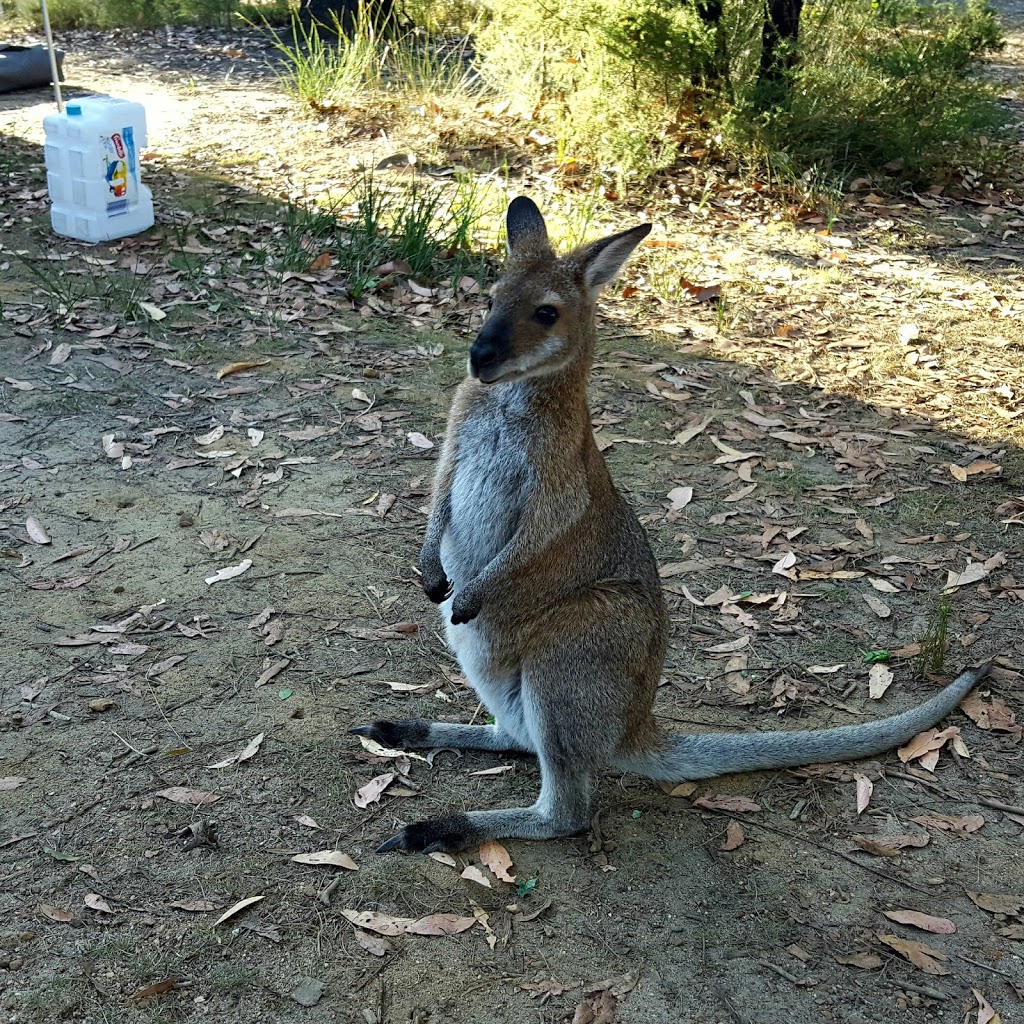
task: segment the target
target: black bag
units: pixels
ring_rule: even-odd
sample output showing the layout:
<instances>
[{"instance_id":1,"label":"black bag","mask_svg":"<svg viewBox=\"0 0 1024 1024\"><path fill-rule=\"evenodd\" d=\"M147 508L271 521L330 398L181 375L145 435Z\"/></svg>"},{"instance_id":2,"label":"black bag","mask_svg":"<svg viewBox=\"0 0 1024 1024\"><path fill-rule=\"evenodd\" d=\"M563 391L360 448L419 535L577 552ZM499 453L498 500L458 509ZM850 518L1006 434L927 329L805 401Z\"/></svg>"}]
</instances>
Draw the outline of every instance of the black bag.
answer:
<instances>
[{"instance_id":1,"label":"black bag","mask_svg":"<svg viewBox=\"0 0 1024 1024\"><path fill-rule=\"evenodd\" d=\"M0 44L0 94L21 89L44 87L51 84L51 69L47 49L43 46L24 47L7 44ZM58 50L56 56L59 77L63 81L62 63L64 54Z\"/></svg>"}]
</instances>

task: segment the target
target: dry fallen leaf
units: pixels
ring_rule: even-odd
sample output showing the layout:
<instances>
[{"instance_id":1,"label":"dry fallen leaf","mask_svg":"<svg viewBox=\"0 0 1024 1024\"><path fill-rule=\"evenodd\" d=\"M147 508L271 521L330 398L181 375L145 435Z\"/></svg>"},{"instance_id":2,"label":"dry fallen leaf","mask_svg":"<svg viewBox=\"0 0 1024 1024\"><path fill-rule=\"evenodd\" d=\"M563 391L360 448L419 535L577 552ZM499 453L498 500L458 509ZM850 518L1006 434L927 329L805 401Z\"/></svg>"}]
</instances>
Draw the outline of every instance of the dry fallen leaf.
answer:
<instances>
[{"instance_id":1,"label":"dry fallen leaf","mask_svg":"<svg viewBox=\"0 0 1024 1024\"><path fill-rule=\"evenodd\" d=\"M960 703L960 708L983 730L1006 732L1018 739L1024 730L1016 721L1016 714L1000 697L993 697L991 702L986 702L981 694L975 690Z\"/></svg>"},{"instance_id":2,"label":"dry fallen leaf","mask_svg":"<svg viewBox=\"0 0 1024 1024\"><path fill-rule=\"evenodd\" d=\"M239 752L222 761L206 766L210 769L223 769L252 758L258 751L265 737L265 733L260 733L255 737Z\"/></svg>"},{"instance_id":3,"label":"dry fallen leaf","mask_svg":"<svg viewBox=\"0 0 1024 1024\"><path fill-rule=\"evenodd\" d=\"M451 935L467 930L477 923L476 917L463 917L451 914L437 914L419 919L399 918L376 912L345 909L341 913L357 927L389 936L395 936L406 933L424 935Z\"/></svg>"},{"instance_id":4,"label":"dry fallen leaf","mask_svg":"<svg viewBox=\"0 0 1024 1024\"><path fill-rule=\"evenodd\" d=\"M221 796L183 787L171 787L158 791L154 794L172 802L193 805L211 804L221 799Z\"/></svg>"},{"instance_id":5,"label":"dry fallen leaf","mask_svg":"<svg viewBox=\"0 0 1024 1024\"><path fill-rule=\"evenodd\" d=\"M535 998L547 995L554 996L559 996L574 989L581 987L582 981L573 981L566 983L562 983L551 980L550 981L530 982L520 984L519 988L527 992L531 998Z\"/></svg>"},{"instance_id":6,"label":"dry fallen leaf","mask_svg":"<svg viewBox=\"0 0 1024 1024\"><path fill-rule=\"evenodd\" d=\"M234 578L244 573L251 567L253 563L251 559L245 559L236 566L231 566L220 569L212 576L204 578L207 585L208 585Z\"/></svg>"},{"instance_id":7,"label":"dry fallen leaf","mask_svg":"<svg viewBox=\"0 0 1024 1024\"><path fill-rule=\"evenodd\" d=\"M1001 1019L999 1014L995 1012L991 1005L977 988L972 988L972 993L978 1005L976 1024L1001 1024Z\"/></svg>"},{"instance_id":8,"label":"dry fallen leaf","mask_svg":"<svg viewBox=\"0 0 1024 1024\"><path fill-rule=\"evenodd\" d=\"M406 433L407 440L415 447L425 450L430 449L434 447L434 443L428 439L422 432L412 431Z\"/></svg>"},{"instance_id":9,"label":"dry fallen leaf","mask_svg":"<svg viewBox=\"0 0 1024 1024\"><path fill-rule=\"evenodd\" d=\"M873 783L867 776L861 773L854 773L854 778L856 782L856 790L857 804L856 809L859 816L862 812L868 808L873 790Z\"/></svg>"},{"instance_id":10,"label":"dry fallen leaf","mask_svg":"<svg viewBox=\"0 0 1024 1024\"><path fill-rule=\"evenodd\" d=\"M373 935L357 927L354 931L355 939L360 946L372 955L377 956L383 956L393 951L393 947L386 939L379 936Z\"/></svg>"},{"instance_id":11,"label":"dry fallen leaf","mask_svg":"<svg viewBox=\"0 0 1024 1024\"><path fill-rule=\"evenodd\" d=\"M153 983L138 990L129 997L132 1001L139 1002L143 1002L151 999L156 996L164 994L174 989L179 983L179 979L173 976L159 982Z\"/></svg>"},{"instance_id":12,"label":"dry fallen leaf","mask_svg":"<svg viewBox=\"0 0 1024 1024\"><path fill-rule=\"evenodd\" d=\"M690 503L693 497L693 488L689 487L676 487L669 491L667 496L671 504L671 510L676 511L680 510Z\"/></svg>"},{"instance_id":13,"label":"dry fallen leaf","mask_svg":"<svg viewBox=\"0 0 1024 1024\"><path fill-rule=\"evenodd\" d=\"M243 899L239 901L221 915L214 924L214 927L218 927L232 917L254 904L265 899L264 894Z\"/></svg>"},{"instance_id":14,"label":"dry fallen leaf","mask_svg":"<svg viewBox=\"0 0 1024 1024\"><path fill-rule=\"evenodd\" d=\"M980 908L994 914L1000 914L1010 916L1016 916L1024 913L1024 896L1004 894L983 893L967 890L968 897Z\"/></svg>"},{"instance_id":15,"label":"dry fallen leaf","mask_svg":"<svg viewBox=\"0 0 1024 1024\"><path fill-rule=\"evenodd\" d=\"M931 838L925 833L887 835L874 837L859 835L852 836L852 841L859 847L866 852L881 856L892 857L900 855L900 851L906 848L920 848L926 846Z\"/></svg>"},{"instance_id":16,"label":"dry fallen leaf","mask_svg":"<svg viewBox=\"0 0 1024 1024\"><path fill-rule=\"evenodd\" d=\"M695 806L711 810L736 813L761 811L761 806L749 798L741 795L711 795L700 797L693 801Z\"/></svg>"},{"instance_id":17,"label":"dry fallen leaf","mask_svg":"<svg viewBox=\"0 0 1024 1024\"><path fill-rule=\"evenodd\" d=\"M960 730L956 727L950 727L941 731L933 729L926 730L918 734L909 741L907 745L898 749L897 753L903 764L913 760L921 760L923 766L931 770L937 761L938 753L946 743L959 735Z\"/></svg>"},{"instance_id":18,"label":"dry fallen leaf","mask_svg":"<svg viewBox=\"0 0 1024 1024\"><path fill-rule=\"evenodd\" d=\"M892 683L894 678L893 671L883 664L877 663L871 666L869 670L869 698L874 699L880 699Z\"/></svg>"},{"instance_id":19,"label":"dry fallen leaf","mask_svg":"<svg viewBox=\"0 0 1024 1024\"><path fill-rule=\"evenodd\" d=\"M62 923L66 923L72 921L75 917L74 913L47 904L43 904L38 907L41 914L51 920Z\"/></svg>"},{"instance_id":20,"label":"dry fallen leaf","mask_svg":"<svg viewBox=\"0 0 1024 1024\"><path fill-rule=\"evenodd\" d=\"M689 797L697 791L698 784L691 782L677 784L667 783L659 783L660 787L665 794L672 798Z\"/></svg>"},{"instance_id":21,"label":"dry fallen leaf","mask_svg":"<svg viewBox=\"0 0 1024 1024\"><path fill-rule=\"evenodd\" d=\"M13 790L21 786L27 781L27 777L0 777L0 792Z\"/></svg>"},{"instance_id":22,"label":"dry fallen leaf","mask_svg":"<svg viewBox=\"0 0 1024 1024\"><path fill-rule=\"evenodd\" d=\"M511 883L516 882L516 876L511 870L513 866L510 855L505 847L500 843L494 840L489 840L480 845L479 854L481 861L500 881Z\"/></svg>"},{"instance_id":23,"label":"dry fallen leaf","mask_svg":"<svg viewBox=\"0 0 1024 1024\"><path fill-rule=\"evenodd\" d=\"M745 835L743 830L739 823L735 821L730 821L727 827L725 839L718 849L724 852L732 851L740 847L745 842Z\"/></svg>"},{"instance_id":24,"label":"dry fallen leaf","mask_svg":"<svg viewBox=\"0 0 1024 1024\"><path fill-rule=\"evenodd\" d=\"M353 802L357 808L364 809L372 803L379 801L383 793L396 777L395 771L376 776L357 791L353 798Z\"/></svg>"},{"instance_id":25,"label":"dry fallen leaf","mask_svg":"<svg viewBox=\"0 0 1024 1024\"><path fill-rule=\"evenodd\" d=\"M333 849L319 851L296 855L291 858L292 861L303 864L321 866L319 865L335 866L354 871L358 870L358 865L347 853Z\"/></svg>"},{"instance_id":26,"label":"dry fallen leaf","mask_svg":"<svg viewBox=\"0 0 1024 1024\"><path fill-rule=\"evenodd\" d=\"M217 379L222 379L230 375L268 365L268 360L252 361L233 362L222 367L218 370L216 375Z\"/></svg>"},{"instance_id":27,"label":"dry fallen leaf","mask_svg":"<svg viewBox=\"0 0 1024 1024\"><path fill-rule=\"evenodd\" d=\"M44 527L35 518L30 516L26 521L26 531L30 540L35 544L40 545L47 545L52 543L51 539Z\"/></svg>"},{"instance_id":28,"label":"dry fallen leaf","mask_svg":"<svg viewBox=\"0 0 1024 1024\"><path fill-rule=\"evenodd\" d=\"M964 836L977 830L984 826L985 820L981 814L977 814L958 817L937 814L935 815L922 815L911 817L909 820L922 825L935 827L943 830L957 833Z\"/></svg>"},{"instance_id":29,"label":"dry fallen leaf","mask_svg":"<svg viewBox=\"0 0 1024 1024\"><path fill-rule=\"evenodd\" d=\"M881 942L894 950L927 974L935 976L948 975L952 970L939 961L948 961L949 957L943 953L914 940L904 939L894 935L880 933L876 933L876 938Z\"/></svg>"},{"instance_id":30,"label":"dry fallen leaf","mask_svg":"<svg viewBox=\"0 0 1024 1024\"><path fill-rule=\"evenodd\" d=\"M835 956L836 963L855 967L859 969L875 969L881 967L883 963L882 959L878 955L873 953L862 952L843 956Z\"/></svg>"},{"instance_id":31,"label":"dry fallen leaf","mask_svg":"<svg viewBox=\"0 0 1024 1024\"><path fill-rule=\"evenodd\" d=\"M469 865L461 872L460 877L485 887L491 888L491 880L485 876L479 867L473 864Z\"/></svg>"},{"instance_id":32,"label":"dry fallen leaf","mask_svg":"<svg viewBox=\"0 0 1024 1024\"><path fill-rule=\"evenodd\" d=\"M911 910L883 911L884 916L895 922L911 926L926 931L938 934L952 934L957 931L956 926L953 922L947 919L933 916Z\"/></svg>"},{"instance_id":33,"label":"dry fallen leaf","mask_svg":"<svg viewBox=\"0 0 1024 1024\"><path fill-rule=\"evenodd\" d=\"M862 595L864 601L878 617L883 619L891 616L892 612L891 608L873 594L867 593Z\"/></svg>"},{"instance_id":34,"label":"dry fallen leaf","mask_svg":"<svg viewBox=\"0 0 1024 1024\"><path fill-rule=\"evenodd\" d=\"M104 913L113 914L114 912L106 901L100 895L93 893L88 893L84 898L84 904L91 909Z\"/></svg>"},{"instance_id":35,"label":"dry fallen leaf","mask_svg":"<svg viewBox=\"0 0 1024 1024\"><path fill-rule=\"evenodd\" d=\"M179 900L168 903L170 907L188 912L211 912L218 909L218 905L210 901L204 900Z\"/></svg>"}]
</instances>

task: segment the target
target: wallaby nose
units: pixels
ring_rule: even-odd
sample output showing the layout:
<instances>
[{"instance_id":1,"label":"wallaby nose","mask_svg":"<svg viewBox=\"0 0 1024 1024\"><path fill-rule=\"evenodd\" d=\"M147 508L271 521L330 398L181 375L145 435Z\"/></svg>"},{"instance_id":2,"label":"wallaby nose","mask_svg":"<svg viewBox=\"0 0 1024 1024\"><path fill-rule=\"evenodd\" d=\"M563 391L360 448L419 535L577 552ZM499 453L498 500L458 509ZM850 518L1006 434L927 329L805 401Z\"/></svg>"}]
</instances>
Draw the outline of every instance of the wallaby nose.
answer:
<instances>
[{"instance_id":1,"label":"wallaby nose","mask_svg":"<svg viewBox=\"0 0 1024 1024\"><path fill-rule=\"evenodd\" d=\"M478 338L471 346L469 355L470 365L473 376L479 378L486 375L500 364L501 357L498 345L492 340Z\"/></svg>"}]
</instances>

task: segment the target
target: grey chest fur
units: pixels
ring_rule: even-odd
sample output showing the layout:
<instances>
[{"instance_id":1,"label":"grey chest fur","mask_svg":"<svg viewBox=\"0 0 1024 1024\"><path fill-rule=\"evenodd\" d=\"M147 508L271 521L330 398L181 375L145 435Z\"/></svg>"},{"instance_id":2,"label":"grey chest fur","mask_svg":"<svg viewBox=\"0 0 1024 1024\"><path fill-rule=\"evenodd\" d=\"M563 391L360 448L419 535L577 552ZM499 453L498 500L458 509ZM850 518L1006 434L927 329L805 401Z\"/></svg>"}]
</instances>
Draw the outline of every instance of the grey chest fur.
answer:
<instances>
[{"instance_id":1,"label":"grey chest fur","mask_svg":"<svg viewBox=\"0 0 1024 1024\"><path fill-rule=\"evenodd\" d=\"M507 544L515 532L532 485L533 473L527 458L528 434L521 403L514 392L500 400L496 398L462 422L458 430L455 474L450 494L451 518L441 544L442 565L456 588L474 578Z\"/></svg>"}]
</instances>

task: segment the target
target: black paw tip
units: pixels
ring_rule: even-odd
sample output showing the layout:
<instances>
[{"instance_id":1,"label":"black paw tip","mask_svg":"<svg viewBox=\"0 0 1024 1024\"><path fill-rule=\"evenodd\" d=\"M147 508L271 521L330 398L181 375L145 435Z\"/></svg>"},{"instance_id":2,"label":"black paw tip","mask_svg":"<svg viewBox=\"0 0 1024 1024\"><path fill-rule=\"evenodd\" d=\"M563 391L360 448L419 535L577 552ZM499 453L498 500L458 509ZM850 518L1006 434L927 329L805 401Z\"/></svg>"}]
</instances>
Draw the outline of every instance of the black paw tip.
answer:
<instances>
[{"instance_id":1,"label":"black paw tip","mask_svg":"<svg viewBox=\"0 0 1024 1024\"><path fill-rule=\"evenodd\" d=\"M462 814L448 818L431 820L409 824L400 832L377 848L377 853L386 853L400 850L417 853L427 854L435 852L457 852L472 843L472 827L468 818Z\"/></svg>"},{"instance_id":2,"label":"black paw tip","mask_svg":"<svg viewBox=\"0 0 1024 1024\"><path fill-rule=\"evenodd\" d=\"M442 603L452 595L453 591L453 585L446 577L442 582L429 587L425 586L424 591L429 600L433 603L438 604Z\"/></svg>"}]
</instances>

